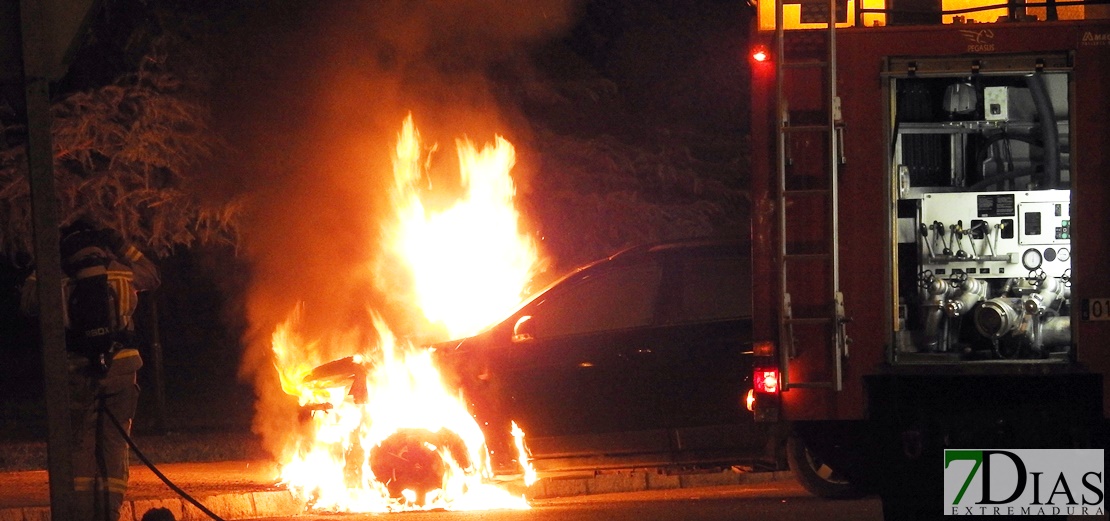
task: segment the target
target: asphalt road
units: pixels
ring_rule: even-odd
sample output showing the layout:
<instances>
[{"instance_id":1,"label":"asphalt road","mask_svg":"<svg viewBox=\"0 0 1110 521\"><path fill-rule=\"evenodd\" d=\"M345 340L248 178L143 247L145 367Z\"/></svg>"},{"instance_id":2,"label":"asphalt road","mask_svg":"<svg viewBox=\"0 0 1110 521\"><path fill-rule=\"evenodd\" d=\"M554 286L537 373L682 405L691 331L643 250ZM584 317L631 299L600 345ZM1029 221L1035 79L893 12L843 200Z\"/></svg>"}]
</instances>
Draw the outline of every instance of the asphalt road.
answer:
<instances>
[{"instance_id":1,"label":"asphalt road","mask_svg":"<svg viewBox=\"0 0 1110 521\"><path fill-rule=\"evenodd\" d=\"M384 520L391 518L401 521L520 521L649 521L748 520L867 521L882 521L881 504L877 498L845 501L822 500L809 494L792 480L745 485L605 494L533 501L531 510L523 511L503 510L472 512L449 512L441 511L392 514L305 514L293 517L263 518L269 521L285 520L306 521L352 521L366 519Z\"/></svg>"}]
</instances>

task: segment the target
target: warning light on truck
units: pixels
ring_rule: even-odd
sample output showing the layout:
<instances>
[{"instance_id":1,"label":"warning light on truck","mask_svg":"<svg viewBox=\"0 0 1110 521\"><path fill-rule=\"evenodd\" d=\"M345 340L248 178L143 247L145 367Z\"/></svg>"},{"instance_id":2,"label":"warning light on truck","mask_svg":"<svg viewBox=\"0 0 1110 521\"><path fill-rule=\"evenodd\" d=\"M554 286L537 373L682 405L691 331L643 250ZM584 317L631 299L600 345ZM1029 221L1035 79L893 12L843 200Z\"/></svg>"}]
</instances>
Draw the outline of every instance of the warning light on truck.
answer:
<instances>
[{"instance_id":1,"label":"warning light on truck","mask_svg":"<svg viewBox=\"0 0 1110 521\"><path fill-rule=\"evenodd\" d=\"M779 392L778 377L778 373L777 369L756 369L753 380L755 391L759 393L773 394Z\"/></svg>"},{"instance_id":2,"label":"warning light on truck","mask_svg":"<svg viewBox=\"0 0 1110 521\"><path fill-rule=\"evenodd\" d=\"M760 45L753 48L751 56L752 60L757 63L761 63L768 62L770 58L770 54L764 46Z\"/></svg>"}]
</instances>

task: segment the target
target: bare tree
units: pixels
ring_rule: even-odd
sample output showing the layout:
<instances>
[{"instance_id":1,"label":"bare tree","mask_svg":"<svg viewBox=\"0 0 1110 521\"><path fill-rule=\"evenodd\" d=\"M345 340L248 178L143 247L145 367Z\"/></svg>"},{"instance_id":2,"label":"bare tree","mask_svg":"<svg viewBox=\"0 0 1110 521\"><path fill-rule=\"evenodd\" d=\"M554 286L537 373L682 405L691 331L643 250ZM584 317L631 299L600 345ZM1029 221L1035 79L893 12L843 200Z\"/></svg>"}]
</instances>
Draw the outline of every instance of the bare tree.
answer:
<instances>
[{"instance_id":1,"label":"bare tree","mask_svg":"<svg viewBox=\"0 0 1110 521\"><path fill-rule=\"evenodd\" d=\"M82 216L115 229L153 255L166 257L174 247L206 243L238 244L237 218L240 207L234 200L224 200L198 189L201 171L222 145L208 127L208 107L190 96L179 77L162 68L165 59L148 54L138 71L124 74L111 84L66 95L52 104L54 169L61 224ZM0 141L0 250L10 255L31 252L31 207L26 164L26 135L10 123L4 129L9 142Z\"/></svg>"}]
</instances>

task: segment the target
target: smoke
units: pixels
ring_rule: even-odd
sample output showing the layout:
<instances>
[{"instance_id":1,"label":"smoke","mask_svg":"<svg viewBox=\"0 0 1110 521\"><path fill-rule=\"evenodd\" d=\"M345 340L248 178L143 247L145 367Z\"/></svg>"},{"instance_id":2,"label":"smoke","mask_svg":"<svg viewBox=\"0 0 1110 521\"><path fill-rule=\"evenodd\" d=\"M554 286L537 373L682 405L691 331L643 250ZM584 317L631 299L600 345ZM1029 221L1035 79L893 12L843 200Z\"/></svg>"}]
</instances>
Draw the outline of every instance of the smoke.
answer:
<instances>
[{"instance_id":1,"label":"smoke","mask_svg":"<svg viewBox=\"0 0 1110 521\"><path fill-rule=\"evenodd\" d=\"M277 452L297 405L281 393L271 350L271 334L300 305L304 305L298 328L306 339L320 339L320 362L352 354L330 342L337 336L371 342L369 311L380 314L400 336L421 334L425 326L404 307L395 290L405 284L400 275L385 285L373 266L381 261L380 232L390 218L389 191L393 179L389 155L406 114L411 113L426 142L438 144L431 173L448 188L452 179L455 138L466 137L480 144L492 141L497 133L517 144L522 163L514 172L527 172L527 152L519 150L528 133L517 114L500 103L489 72L497 69L527 67L527 45L561 34L573 20L574 5L564 0L455 2L445 1L342 2L273 1L255 5L233 14L239 29L225 37L227 72L220 83L224 96L217 107L223 131L236 151L235 164L222 174L222 188L249 194L251 204L243 236L252 279L246 303L249 330L241 376L255 382L259 402L254 426L270 449Z\"/></svg>"}]
</instances>

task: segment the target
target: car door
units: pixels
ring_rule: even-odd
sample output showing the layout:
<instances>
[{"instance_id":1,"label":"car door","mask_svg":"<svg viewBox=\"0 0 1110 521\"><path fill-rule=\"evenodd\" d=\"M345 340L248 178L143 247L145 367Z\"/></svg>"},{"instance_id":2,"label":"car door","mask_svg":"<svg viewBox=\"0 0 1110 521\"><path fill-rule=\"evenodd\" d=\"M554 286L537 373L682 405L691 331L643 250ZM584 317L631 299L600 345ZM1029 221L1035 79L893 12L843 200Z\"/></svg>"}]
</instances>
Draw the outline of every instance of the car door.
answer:
<instances>
[{"instance_id":1,"label":"car door","mask_svg":"<svg viewBox=\"0 0 1110 521\"><path fill-rule=\"evenodd\" d=\"M669 257L662 301L666 303L660 311L666 339L659 349L659 406L673 437L678 461L693 461L712 458L735 451L747 452L761 450L765 442L764 427L755 424L744 402L752 378L751 329L750 260L744 253L721 246L676 253Z\"/></svg>"},{"instance_id":2,"label":"car door","mask_svg":"<svg viewBox=\"0 0 1110 521\"><path fill-rule=\"evenodd\" d=\"M666 447L665 432L652 437L641 433L658 423L654 373L657 339L651 330L657 319L662 268L654 258L646 257L633 262L612 262L596 265L558 284L517 314L518 331L514 342L493 363L511 397L510 410L528 434L530 447L538 457L630 453Z\"/></svg>"}]
</instances>

